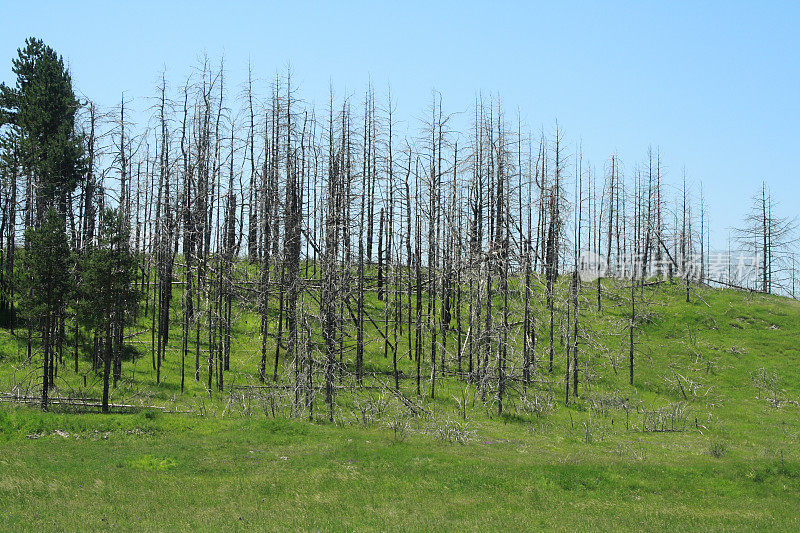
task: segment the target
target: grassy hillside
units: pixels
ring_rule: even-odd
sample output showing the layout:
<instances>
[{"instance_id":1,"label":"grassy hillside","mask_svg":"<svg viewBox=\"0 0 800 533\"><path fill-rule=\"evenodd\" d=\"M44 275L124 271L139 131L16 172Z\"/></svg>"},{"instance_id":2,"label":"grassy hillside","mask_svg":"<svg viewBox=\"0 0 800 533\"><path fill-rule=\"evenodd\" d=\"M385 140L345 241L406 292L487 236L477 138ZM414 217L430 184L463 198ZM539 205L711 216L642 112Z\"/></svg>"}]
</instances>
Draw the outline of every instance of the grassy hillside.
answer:
<instances>
[{"instance_id":1,"label":"grassy hillside","mask_svg":"<svg viewBox=\"0 0 800 533\"><path fill-rule=\"evenodd\" d=\"M415 363L407 358L405 340L399 343L402 394L424 413L416 415L383 385L392 386L391 364L375 331L368 331L366 389L354 389L346 376L337 397L335 423L324 422L327 412L319 392L314 422L292 416L291 390L238 388L256 385L260 348L257 316L244 305L237 310L231 360L225 391L209 393L194 377L194 361L187 361L186 391L180 395L180 337L176 325L158 385L150 360L148 316L130 330L130 343L139 356L124 363L123 378L111 401L152 407L108 416L63 412L40 413L33 408L0 402L0 530L43 529L303 529L633 529L797 530L800 526L800 346L800 303L777 297L693 286L689 304L682 286L665 283L645 288L637 304L634 386L628 385L629 293L623 284L604 281L603 311L596 312L596 285L584 285L582 297L579 395L564 406L564 346L557 337L553 373L547 369L548 333L545 310L537 297L538 336L534 385L525 390L514 380L503 416L497 416L492 383L485 390L450 375L438 381L435 401L429 398L430 366L423 366L423 396L415 395ZM27 362L24 339L1 330L0 389L35 387L36 361ZM59 372L57 396L97 397L100 383L82 349L77 375L67 354ZM280 361L278 385L291 383L291 362ZM368 301L373 316L380 316L383 302ZM510 364L512 377L519 374L516 358ZM455 353L448 353L448 368L455 368ZM308 317L315 313L313 302L305 302ZM152 406L186 413L161 413Z\"/></svg>"}]
</instances>

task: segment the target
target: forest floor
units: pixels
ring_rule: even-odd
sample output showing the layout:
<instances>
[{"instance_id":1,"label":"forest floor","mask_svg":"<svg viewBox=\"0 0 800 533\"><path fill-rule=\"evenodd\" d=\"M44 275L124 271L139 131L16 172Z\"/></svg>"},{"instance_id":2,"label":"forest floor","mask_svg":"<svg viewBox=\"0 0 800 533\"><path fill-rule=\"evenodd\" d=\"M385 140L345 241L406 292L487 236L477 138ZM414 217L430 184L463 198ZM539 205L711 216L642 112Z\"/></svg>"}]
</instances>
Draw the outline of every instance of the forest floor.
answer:
<instances>
[{"instance_id":1,"label":"forest floor","mask_svg":"<svg viewBox=\"0 0 800 533\"><path fill-rule=\"evenodd\" d=\"M293 419L291 393L252 394L261 353L255 315L242 309L237 316L225 391L210 394L194 377L194 360L187 362L186 390L180 394L179 319L157 384L149 354L149 331L131 338L140 358L124 363L122 380L111 396L114 403L140 406L113 414L77 413L75 407L55 406L47 413L6 401L0 402L0 530L321 530L510 530L800 530L800 304L785 298L693 286L689 305L680 284L646 288L638 311L634 386L628 385L628 335L624 286L603 294L603 312L592 311L593 287L585 286L579 396L565 406L563 345L556 344L554 372L548 373L546 324L540 322L535 383L523 394L519 386L511 387L503 415L498 417L493 388L482 402L480 389L452 376L437 380L436 400L429 397L429 366L423 366L422 396L416 396L413 360L401 358L401 392L425 413L415 415L383 385L392 386L391 357L383 358L383 346L371 332L367 363L370 389L342 389L337 396L335 423L327 422L328 411L319 393L312 422L305 411ZM23 335L0 330L0 391L33 392L37 366L26 359ZM99 382L86 355L80 354L78 374L65 353L55 396L98 398ZM281 362L278 383L289 383L292 369ZM145 328L148 316L130 334ZM369 302L376 314L382 304Z\"/></svg>"}]
</instances>

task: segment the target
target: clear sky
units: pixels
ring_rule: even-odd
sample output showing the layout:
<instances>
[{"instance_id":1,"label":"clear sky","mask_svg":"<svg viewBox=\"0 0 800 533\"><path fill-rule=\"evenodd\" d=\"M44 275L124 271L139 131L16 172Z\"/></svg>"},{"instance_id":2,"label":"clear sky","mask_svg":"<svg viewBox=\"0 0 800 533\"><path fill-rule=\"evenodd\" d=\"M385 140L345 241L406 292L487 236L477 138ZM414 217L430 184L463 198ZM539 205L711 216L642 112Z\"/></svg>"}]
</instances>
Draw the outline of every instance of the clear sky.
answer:
<instances>
[{"instance_id":1,"label":"clear sky","mask_svg":"<svg viewBox=\"0 0 800 533\"><path fill-rule=\"evenodd\" d=\"M205 51L213 61L224 55L230 83L243 83L249 59L264 87L275 72L290 63L304 99L325 105L329 83L341 94L362 91L370 78L380 92L390 83L398 117L411 124L427 107L433 87L442 93L445 111L467 111L479 91L501 95L508 113L519 111L531 129L553 132L556 119L572 145L582 143L584 155L601 173L610 154L616 150L629 170L646 156L648 146L660 147L669 181L678 185L683 166L695 184L702 180L710 210L713 245L724 246L728 227L738 225L762 179L781 202L781 215L798 214L800 115L800 3L764 2L569 2L282 2L63 2L2 0L0 27L0 79L13 83L9 63L27 36L39 36L67 59L77 89L103 106L115 105L123 91L144 108L162 69L178 85Z\"/></svg>"}]
</instances>

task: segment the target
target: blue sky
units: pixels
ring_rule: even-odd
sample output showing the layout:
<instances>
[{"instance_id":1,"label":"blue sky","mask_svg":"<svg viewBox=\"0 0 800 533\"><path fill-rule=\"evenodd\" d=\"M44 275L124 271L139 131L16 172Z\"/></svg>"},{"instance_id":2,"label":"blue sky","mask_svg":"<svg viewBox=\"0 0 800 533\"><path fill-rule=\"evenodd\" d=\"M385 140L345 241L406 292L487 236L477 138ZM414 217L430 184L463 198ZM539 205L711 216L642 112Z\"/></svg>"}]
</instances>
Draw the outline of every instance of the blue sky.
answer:
<instances>
[{"instance_id":1,"label":"blue sky","mask_svg":"<svg viewBox=\"0 0 800 533\"><path fill-rule=\"evenodd\" d=\"M230 83L244 82L248 59L252 62L256 76L265 82L290 63L305 99L325 104L329 83L333 83L339 95L362 91L370 78L381 92L391 83L398 118L410 125L427 107L433 87L442 93L445 111L467 111L478 92L500 94L509 113L518 110L531 129L552 132L556 119L572 144L582 143L584 156L601 172L610 153L617 151L629 171L646 156L648 146L660 147L669 180L678 185L683 167L694 184L703 182L712 224L712 245L724 246L728 227L740 224L751 196L765 179L780 202L781 215L797 215L800 102L800 3L680 2L561 3L507 2L289 2L278 4L263 2L165 2L26 2L5 0L0 28L0 79L11 83L10 61L27 36L40 36L68 60L76 88L102 105L114 106L123 91L143 109L154 92L162 67L174 83L180 83L204 51L214 60L224 54Z\"/></svg>"}]
</instances>

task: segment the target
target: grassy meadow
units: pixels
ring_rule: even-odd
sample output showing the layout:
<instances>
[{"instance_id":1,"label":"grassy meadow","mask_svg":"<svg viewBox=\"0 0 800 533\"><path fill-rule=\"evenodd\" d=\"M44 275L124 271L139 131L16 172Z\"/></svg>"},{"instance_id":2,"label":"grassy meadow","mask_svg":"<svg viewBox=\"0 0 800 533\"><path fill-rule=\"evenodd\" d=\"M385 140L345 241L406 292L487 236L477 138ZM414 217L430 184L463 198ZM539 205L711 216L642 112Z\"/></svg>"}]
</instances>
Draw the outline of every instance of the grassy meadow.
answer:
<instances>
[{"instance_id":1,"label":"grassy meadow","mask_svg":"<svg viewBox=\"0 0 800 533\"><path fill-rule=\"evenodd\" d=\"M510 384L503 415L497 415L494 384L471 384L452 373L437 378L435 399L430 398L430 364L423 363L422 395L416 396L415 362L408 357L407 327L398 339L401 394L421 410L415 413L393 392L392 356L385 358L381 336L367 329L365 388L354 387L349 372L338 383L334 421L330 423L322 391L316 393L313 416L293 405L291 361L279 360L277 387L262 389L257 377L260 358L259 319L247 304L235 309L230 371L225 373L225 391L207 390L207 347L201 338L201 380L194 380L194 351L186 363L185 391L180 393L180 290L173 299L174 322L159 384L151 364L149 313L128 331L132 357L124 362L122 379L112 393L112 403L138 406L107 415L55 404L49 412L7 401L0 402L0 530L388 530L799 530L800 519L800 303L776 296L692 286L688 305L683 285L666 282L638 289L634 385L628 385L629 292L623 282L603 281L602 312L596 309L596 283L581 288L580 393L564 405L565 346L557 333L553 373L547 368L549 323L540 297L535 298L537 322L536 371L532 385L524 391L517 380ZM0 330L0 391L34 393L39 370L35 356L27 360L25 330ZM79 338L79 370L75 374L72 348L65 350L53 396L97 398L103 382L92 370L88 349ZM455 332L450 331L447 368L456 369ZM373 317L381 316L384 304L373 295L366 305ZM313 322L317 305L306 296L301 314ZM269 385L276 346L269 340ZM511 377L519 375L518 354L509 363Z\"/></svg>"}]
</instances>

